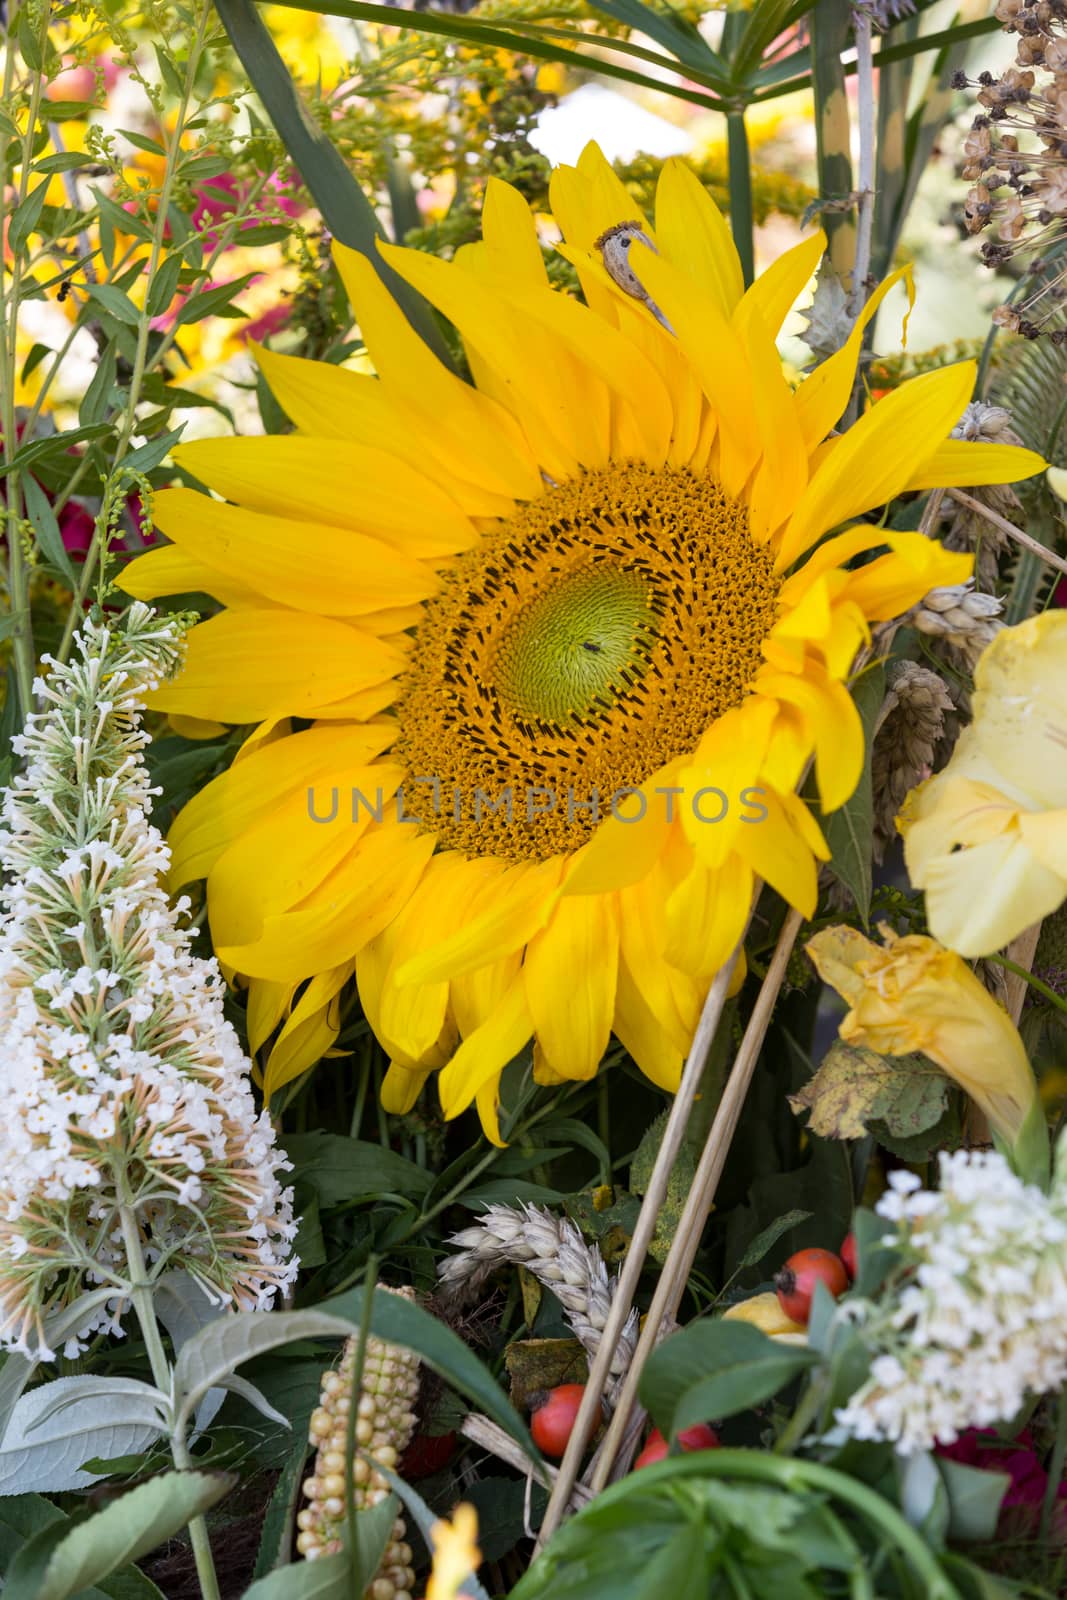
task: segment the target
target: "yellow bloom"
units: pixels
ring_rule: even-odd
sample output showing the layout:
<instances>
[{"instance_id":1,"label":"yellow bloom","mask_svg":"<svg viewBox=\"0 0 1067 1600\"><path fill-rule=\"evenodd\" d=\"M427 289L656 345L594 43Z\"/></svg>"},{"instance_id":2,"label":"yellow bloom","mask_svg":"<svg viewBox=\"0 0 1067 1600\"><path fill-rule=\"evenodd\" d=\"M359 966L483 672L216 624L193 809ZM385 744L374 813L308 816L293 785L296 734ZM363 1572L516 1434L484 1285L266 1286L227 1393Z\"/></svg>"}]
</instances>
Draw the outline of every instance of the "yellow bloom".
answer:
<instances>
[{"instance_id":1,"label":"yellow bloom","mask_svg":"<svg viewBox=\"0 0 1067 1600\"><path fill-rule=\"evenodd\" d=\"M925 935L899 937L884 925L878 929L885 942L883 948L853 929L839 926L818 933L806 947L821 977L841 994L851 1008L838 1028L843 1040L889 1056L921 1052L942 1068L977 1104L1010 1149L1015 1144L1027 1118L1037 1103L1036 1082L1022 1041L1010 1018L959 956Z\"/></svg>"},{"instance_id":2,"label":"yellow bloom","mask_svg":"<svg viewBox=\"0 0 1067 1600\"><path fill-rule=\"evenodd\" d=\"M481 1562L481 1552L477 1545L477 1515L474 1505L461 1502L455 1509L452 1520L445 1519L435 1522L430 1530L433 1547L433 1565L426 1592L426 1600L455 1600L463 1582L476 1571Z\"/></svg>"},{"instance_id":3,"label":"yellow bloom","mask_svg":"<svg viewBox=\"0 0 1067 1600\"><path fill-rule=\"evenodd\" d=\"M1067 611L1052 610L999 633L984 652L976 667L972 722L962 735L946 768L910 794L898 823L905 840L905 859L912 882L926 892L928 925L938 940L973 958L1000 949L1024 929L1054 911L1067 897Z\"/></svg>"},{"instance_id":4,"label":"yellow bloom","mask_svg":"<svg viewBox=\"0 0 1067 1600\"><path fill-rule=\"evenodd\" d=\"M156 497L155 521L175 543L127 567L124 583L137 596L205 589L229 609L192 631L184 673L154 697L161 711L258 727L231 768L192 801L173 828L174 886L206 875L214 942L226 967L249 980L253 1049L264 1044L310 977L266 1069L267 1093L311 1063L337 1017L336 994L354 968L365 1013L391 1058L384 1103L404 1111L434 1069L448 1117L475 1103L493 1139L500 1072L532 1041L538 1082L594 1076L612 1031L655 1083L674 1089L708 983L740 939L758 877L810 915L825 841L794 789L812 754L824 809L844 803L863 768L862 727L844 684L871 621L894 617L933 587L963 580L971 562L919 534L861 525L823 536L905 489L1020 478L1044 465L1030 452L948 439L973 387L971 364L938 370L900 387L842 436L831 436L851 392L863 327L793 392L773 340L823 252L821 234L790 250L746 292L728 226L684 163L667 162L658 187L655 233L595 146L552 176L552 208L588 303L550 288L528 205L511 186L489 184L481 241L449 261L383 244L384 257L462 333L476 386L450 375L413 333L364 256L335 249L377 377L263 351L263 372L298 431L295 436L199 441L177 451L184 467L234 504L175 488Z\"/></svg>"}]
</instances>

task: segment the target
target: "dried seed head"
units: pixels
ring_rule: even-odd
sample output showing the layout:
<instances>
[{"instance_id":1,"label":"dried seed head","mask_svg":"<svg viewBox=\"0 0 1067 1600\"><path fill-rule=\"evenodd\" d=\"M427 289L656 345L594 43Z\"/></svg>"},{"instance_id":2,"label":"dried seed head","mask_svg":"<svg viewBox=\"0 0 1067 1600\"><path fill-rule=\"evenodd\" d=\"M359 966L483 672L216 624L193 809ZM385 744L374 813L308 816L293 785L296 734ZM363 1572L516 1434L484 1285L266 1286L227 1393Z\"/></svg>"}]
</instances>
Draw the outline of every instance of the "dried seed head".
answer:
<instances>
[{"instance_id":1,"label":"dried seed head","mask_svg":"<svg viewBox=\"0 0 1067 1600\"><path fill-rule=\"evenodd\" d=\"M887 675L887 693L872 751L872 790L874 797L874 821L873 844L875 859L880 862L896 833L896 817L907 793L931 771L937 747L945 731L945 718L953 713L953 703L944 680L937 673L917 663L906 660L892 664Z\"/></svg>"}]
</instances>

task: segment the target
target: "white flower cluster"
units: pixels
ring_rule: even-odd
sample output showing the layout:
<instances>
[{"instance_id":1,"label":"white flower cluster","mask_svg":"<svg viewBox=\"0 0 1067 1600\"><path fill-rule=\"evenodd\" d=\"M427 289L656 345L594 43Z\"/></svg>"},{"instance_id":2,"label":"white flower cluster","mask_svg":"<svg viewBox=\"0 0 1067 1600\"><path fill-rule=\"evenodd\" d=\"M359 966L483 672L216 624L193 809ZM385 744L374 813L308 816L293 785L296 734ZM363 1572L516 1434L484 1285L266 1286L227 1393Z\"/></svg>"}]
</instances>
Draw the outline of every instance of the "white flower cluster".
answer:
<instances>
[{"instance_id":1,"label":"white flower cluster","mask_svg":"<svg viewBox=\"0 0 1067 1600\"><path fill-rule=\"evenodd\" d=\"M119 626L84 623L68 666L48 660L49 676L34 685L43 704L14 744L25 765L4 794L0 857L5 876L0 938L0 1344L44 1354L43 1316L91 1285L117 1284L116 1299L92 1312L73 1335L68 1354L99 1328L117 1329L126 1274L120 1208L135 1215L147 1261L190 1272L216 1302L263 1309L294 1275L291 1193L279 1180L288 1167L266 1112L256 1112L240 1041L223 1013L224 986L215 961L195 957L177 920L189 902L171 907L159 881L169 865L168 847L148 820L153 792L141 752L148 741L140 726L144 696L180 659L181 627L136 603Z\"/></svg>"},{"instance_id":2,"label":"white flower cluster","mask_svg":"<svg viewBox=\"0 0 1067 1600\"><path fill-rule=\"evenodd\" d=\"M902 1267L879 1302L858 1302L855 1315L873 1356L869 1378L836 1414L836 1421L854 1438L892 1441L903 1454L954 1441L967 1427L986 1427L1016 1415L1027 1397L1059 1389L1067 1378L1067 1144L1062 1140L1051 1195L1022 1182L998 1152L962 1151L942 1156L940 1191L924 1191L912 1173L895 1172L877 1211L897 1225L885 1242L900 1251Z\"/></svg>"}]
</instances>

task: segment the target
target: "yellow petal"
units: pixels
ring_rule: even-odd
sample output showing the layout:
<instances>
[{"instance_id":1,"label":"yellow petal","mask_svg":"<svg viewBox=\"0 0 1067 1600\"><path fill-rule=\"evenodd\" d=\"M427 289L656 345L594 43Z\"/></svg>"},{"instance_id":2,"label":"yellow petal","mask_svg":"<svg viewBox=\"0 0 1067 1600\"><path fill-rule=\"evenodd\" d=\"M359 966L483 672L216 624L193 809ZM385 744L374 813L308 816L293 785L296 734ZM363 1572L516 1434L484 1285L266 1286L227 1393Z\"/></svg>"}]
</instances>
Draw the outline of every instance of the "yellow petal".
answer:
<instances>
[{"instance_id":1,"label":"yellow petal","mask_svg":"<svg viewBox=\"0 0 1067 1600\"><path fill-rule=\"evenodd\" d=\"M815 751L816 774L823 812L834 811L852 795L863 771L865 752L863 728L854 704L846 689L813 663L809 663L804 674L760 673L756 681L760 693L796 706L806 719L809 735Z\"/></svg>"},{"instance_id":2,"label":"yellow petal","mask_svg":"<svg viewBox=\"0 0 1067 1600\"><path fill-rule=\"evenodd\" d=\"M169 882L175 889L206 875L224 849L258 821L268 816L283 797L297 792L310 795L310 808L322 815L331 807L333 786L344 789L347 806L353 772L391 744L396 728L386 724L345 729L314 728L258 747L200 790L176 817L168 839L172 854Z\"/></svg>"},{"instance_id":3,"label":"yellow petal","mask_svg":"<svg viewBox=\"0 0 1067 1600\"><path fill-rule=\"evenodd\" d=\"M1028 478L1044 470L1047 464L1037 452L1015 446L991 443L946 439L922 465L904 487L906 491L938 487L960 487L1012 483Z\"/></svg>"},{"instance_id":4,"label":"yellow petal","mask_svg":"<svg viewBox=\"0 0 1067 1600\"><path fill-rule=\"evenodd\" d=\"M156 689L147 699L151 709L211 718L237 724L257 722L281 715L311 715L314 707L390 679L403 666L404 654L391 644L341 622L294 612L230 610L194 627L187 636L184 664L177 677Z\"/></svg>"},{"instance_id":5,"label":"yellow petal","mask_svg":"<svg viewBox=\"0 0 1067 1600\"><path fill-rule=\"evenodd\" d=\"M964 583L973 571L973 554L948 550L919 532L903 532L884 535L891 552L870 562L850 574L840 592L841 601L852 603L871 621L887 620L900 615L932 589Z\"/></svg>"},{"instance_id":6,"label":"yellow petal","mask_svg":"<svg viewBox=\"0 0 1067 1600\"><path fill-rule=\"evenodd\" d=\"M679 158L671 157L663 165L657 185L656 200L656 224L658 248L665 258L695 279L701 293L722 317L728 318L742 297L744 286L740 262L730 229L713 201L690 166Z\"/></svg>"},{"instance_id":7,"label":"yellow petal","mask_svg":"<svg viewBox=\"0 0 1067 1600\"><path fill-rule=\"evenodd\" d=\"M245 581L228 576L218 569L171 544L148 552L132 560L115 578L119 587L136 599L149 600L162 596L205 593L227 606L263 606L263 598ZM206 497L196 496L204 502Z\"/></svg>"},{"instance_id":8,"label":"yellow petal","mask_svg":"<svg viewBox=\"0 0 1067 1600\"><path fill-rule=\"evenodd\" d=\"M531 453L510 412L448 371L414 332L370 261L357 252L335 242L332 250L374 365L391 399L403 405L415 420L419 435L435 435L443 447L446 441L461 476L512 498L529 498L540 492L540 476Z\"/></svg>"},{"instance_id":9,"label":"yellow petal","mask_svg":"<svg viewBox=\"0 0 1067 1600\"><path fill-rule=\"evenodd\" d=\"M444 1114L449 1118L456 1116L467 1107L487 1084L495 1084L504 1068L519 1054L530 1039L533 1029L523 984L518 983L511 987L488 1020L465 1039L439 1077L439 1090Z\"/></svg>"},{"instance_id":10,"label":"yellow petal","mask_svg":"<svg viewBox=\"0 0 1067 1600\"><path fill-rule=\"evenodd\" d=\"M872 407L840 440L814 473L782 537L776 564L780 570L787 567L823 534L872 507L884 504L902 491L924 461L934 454L962 413L973 391L975 363L964 362L915 377Z\"/></svg>"},{"instance_id":11,"label":"yellow petal","mask_svg":"<svg viewBox=\"0 0 1067 1600\"><path fill-rule=\"evenodd\" d=\"M798 420L809 452L816 449L843 415L851 395L866 328L888 292L903 278L908 291L909 305L914 303L914 289L911 266L904 266L887 276L866 302L844 345L808 375L797 391L796 400Z\"/></svg>"},{"instance_id":12,"label":"yellow petal","mask_svg":"<svg viewBox=\"0 0 1067 1600\"><path fill-rule=\"evenodd\" d=\"M339 1036L341 1019L339 993L352 974L350 962L345 962L312 979L289 1016L271 1051L264 1074L264 1097L267 1102L282 1087L318 1062Z\"/></svg>"},{"instance_id":13,"label":"yellow petal","mask_svg":"<svg viewBox=\"0 0 1067 1600\"><path fill-rule=\"evenodd\" d=\"M405 983L435 982L472 971L520 948L547 922L560 893L562 862L558 857L542 863L506 867L501 863L482 863L483 867L493 866L500 878L487 910L475 914L432 949L405 962L397 973L398 981Z\"/></svg>"},{"instance_id":14,"label":"yellow petal","mask_svg":"<svg viewBox=\"0 0 1067 1600\"><path fill-rule=\"evenodd\" d=\"M390 922L409 900L434 849L433 835L416 836L412 828L395 825L371 828L301 904L293 909L264 914L260 933L251 943L218 951L220 957L238 970L278 982L294 982L310 973L324 970L341 958L351 959Z\"/></svg>"},{"instance_id":15,"label":"yellow petal","mask_svg":"<svg viewBox=\"0 0 1067 1600\"><path fill-rule=\"evenodd\" d=\"M538 1041L552 1069L566 1079L584 1079L593 1077L607 1047L614 1012L618 949L618 918L613 895L591 895L561 899L546 927L529 941L523 968L527 1002Z\"/></svg>"},{"instance_id":16,"label":"yellow petal","mask_svg":"<svg viewBox=\"0 0 1067 1600\"><path fill-rule=\"evenodd\" d=\"M816 271L827 244L826 234L820 229L779 255L758 277L745 293L738 313L742 318L748 310L756 310L770 337L776 339L788 314Z\"/></svg>"},{"instance_id":17,"label":"yellow petal","mask_svg":"<svg viewBox=\"0 0 1067 1600\"><path fill-rule=\"evenodd\" d=\"M537 235L534 219L528 203L517 188L495 177L489 177L482 212L482 231L494 272L514 286L538 289L547 288L549 280Z\"/></svg>"},{"instance_id":18,"label":"yellow petal","mask_svg":"<svg viewBox=\"0 0 1067 1600\"><path fill-rule=\"evenodd\" d=\"M614 1022L614 1032L647 1078L667 1093L677 1092L685 1056L670 1042L624 963L620 962Z\"/></svg>"},{"instance_id":19,"label":"yellow petal","mask_svg":"<svg viewBox=\"0 0 1067 1600\"><path fill-rule=\"evenodd\" d=\"M153 501L153 515L158 527L186 553L218 568L226 577L250 576L257 591L280 604L337 617L371 613L425 599L438 585L432 569L379 540L352 530L270 516L213 500L183 487L160 491Z\"/></svg>"},{"instance_id":20,"label":"yellow petal","mask_svg":"<svg viewBox=\"0 0 1067 1600\"><path fill-rule=\"evenodd\" d=\"M180 465L219 493L245 507L281 517L363 531L416 557L437 557L470 548L479 538L471 521L439 484L395 455L350 441L313 439L295 435L197 440L174 449Z\"/></svg>"}]
</instances>

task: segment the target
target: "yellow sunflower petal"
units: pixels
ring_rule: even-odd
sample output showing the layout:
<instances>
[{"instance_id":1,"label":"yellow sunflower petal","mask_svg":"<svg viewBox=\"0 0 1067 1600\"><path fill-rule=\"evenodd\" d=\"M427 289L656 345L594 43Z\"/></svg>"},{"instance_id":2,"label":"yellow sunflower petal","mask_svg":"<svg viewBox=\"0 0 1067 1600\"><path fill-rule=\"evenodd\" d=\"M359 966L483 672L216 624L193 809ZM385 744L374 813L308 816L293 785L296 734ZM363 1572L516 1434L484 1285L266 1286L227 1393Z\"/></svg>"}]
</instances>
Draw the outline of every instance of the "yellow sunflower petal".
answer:
<instances>
[{"instance_id":1,"label":"yellow sunflower petal","mask_svg":"<svg viewBox=\"0 0 1067 1600\"><path fill-rule=\"evenodd\" d=\"M682 160L672 157L661 168L656 194L656 236L659 250L664 257L695 280L701 293L724 318L729 318L740 301L744 290L742 269L730 229L718 208L691 168Z\"/></svg>"},{"instance_id":2,"label":"yellow sunflower petal","mask_svg":"<svg viewBox=\"0 0 1067 1600\"><path fill-rule=\"evenodd\" d=\"M406 961L396 974L400 983L434 982L474 970L519 948L545 925L560 894L561 860L554 858L546 862L508 867L499 862L499 885L492 904L483 912L470 917L435 947ZM466 908L456 907L459 916Z\"/></svg>"},{"instance_id":3,"label":"yellow sunflower petal","mask_svg":"<svg viewBox=\"0 0 1067 1600\"><path fill-rule=\"evenodd\" d=\"M816 271L827 246L826 234L820 229L783 253L763 271L745 293L738 312L742 318L748 310L754 309L773 340L777 338L786 317Z\"/></svg>"},{"instance_id":4,"label":"yellow sunflower petal","mask_svg":"<svg viewBox=\"0 0 1067 1600\"><path fill-rule=\"evenodd\" d=\"M548 925L529 942L523 967L527 1004L541 1048L554 1071L568 1079L584 1079L594 1076L608 1043L614 1010L619 936L617 910L612 895L591 895L565 898L557 904Z\"/></svg>"},{"instance_id":5,"label":"yellow sunflower petal","mask_svg":"<svg viewBox=\"0 0 1067 1600\"><path fill-rule=\"evenodd\" d=\"M149 600L164 596L205 593L227 606L263 607L264 599L248 582L228 576L216 567L173 545L147 552L135 558L118 574L116 580L120 588L136 599Z\"/></svg>"},{"instance_id":6,"label":"yellow sunflower petal","mask_svg":"<svg viewBox=\"0 0 1067 1600\"><path fill-rule=\"evenodd\" d=\"M889 274L865 303L844 345L809 374L796 392L796 403L798 420L809 452L814 451L841 418L850 399L867 326L890 289L903 279L908 291L909 305L914 303L914 288L911 266L905 266Z\"/></svg>"},{"instance_id":7,"label":"yellow sunflower petal","mask_svg":"<svg viewBox=\"0 0 1067 1600\"><path fill-rule=\"evenodd\" d=\"M1037 452L1016 446L946 439L922 465L904 487L905 491L939 487L960 487L1012 483L1028 478L1046 469L1047 463Z\"/></svg>"},{"instance_id":8,"label":"yellow sunflower petal","mask_svg":"<svg viewBox=\"0 0 1067 1600\"><path fill-rule=\"evenodd\" d=\"M620 963L613 1030L646 1077L667 1093L676 1093L684 1063L684 1054L672 1045L647 1003L641 988L632 977L625 963Z\"/></svg>"},{"instance_id":9,"label":"yellow sunflower petal","mask_svg":"<svg viewBox=\"0 0 1067 1600\"><path fill-rule=\"evenodd\" d=\"M442 1106L447 1117L455 1116L465 1109L488 1084L495 1083L503 1069L519 1054L531 1038L533 1027L523 984L518 983L509 989L490 1017L461 1043L452 1059L440 1074L439 1084Z\"/></svg>"},{"instance_id":10,"label":"yellow sunflower petal","mask_svg":"<svg viewBox=\"0 0 1067 1600\"><path fill-rule=\"evenodd\" d=\"M340 1031L340 1015L339 992L352 974L351 962L344 962L312 979L291 1012L272 1049L265 1068L263 1092L268 1103L277 1090L317 1063L336 1040Z\"/></svg>"},{"instance_id":11,"label":"yellow sunflower petal","mask_svg":"<svg viewBox=\"0 0 1067 1600\"><path fill-rule=\"evenodd\" d=\"M184 552L218 568L228 579L250 574L256 590L277 603L326 615L344 616L370 613L424 599L438 586L433 570L381 541L350 529L302 523L299 540L294 539L292 521L212 500L185 488L162 490L153 501L154 522ZM358 584L351 580L358 569Z\"/></svg>"},{"instance_id":12,"label":"yellow sunflower petal","mask_svg":"<svg viewBox=\"0 0 1067 1600\"><path fill-rule=\"evenodd\" d=\"M289 518L366 532L417 557L447 555L470 547L478 538L472 523L442 487L395 455L348 441L282 436L198 440L176 447L174 454L180 465L219 493L245 507Z\"/></svg>"},{"instance_id":13,"label":"yellow sunflower petal","mask_svg":"<svg viewBox=\"0 0 1067 1600\"><path fill-rule=\"evenodd\" d=\"M241 723L258 722L281 714L308 715L319 702L339 698L390 678L403 663L403 654L393 645L344 623L294 612L241 610L228 611L194 627L187 636L184 664L179 675L153 692L147 701L152 709Z\"/></svg>"},{"instance_id":14,"label":"yellow sunflower petal","mask_svg":"<svg viewBox=\"0 0 1067 1600\"><path fill-rule=\"evenodd\" d=\"M825 532L900 493L947 436L962 413L974 388L975 363L965 362L920 375L878 402L838 441L831 455L816 469L782 537L776 562L780 570L789 566Z\"/></svg>"},{"instance_id":15,"label":"yellow sunflower petal","mask_svg":"<svg viewBox=\"0 0 1067 1600\"><path fill-rule=\"evenodd\" d=\"M836 810L852 795L863 771L865 748L863 729L854 704L846 689L815 664L810 664L804 674L761 673L757 681L761 693L793 705L805 716L815 753L816 775L823 812Z\"/></svg>"}]
</instances>

